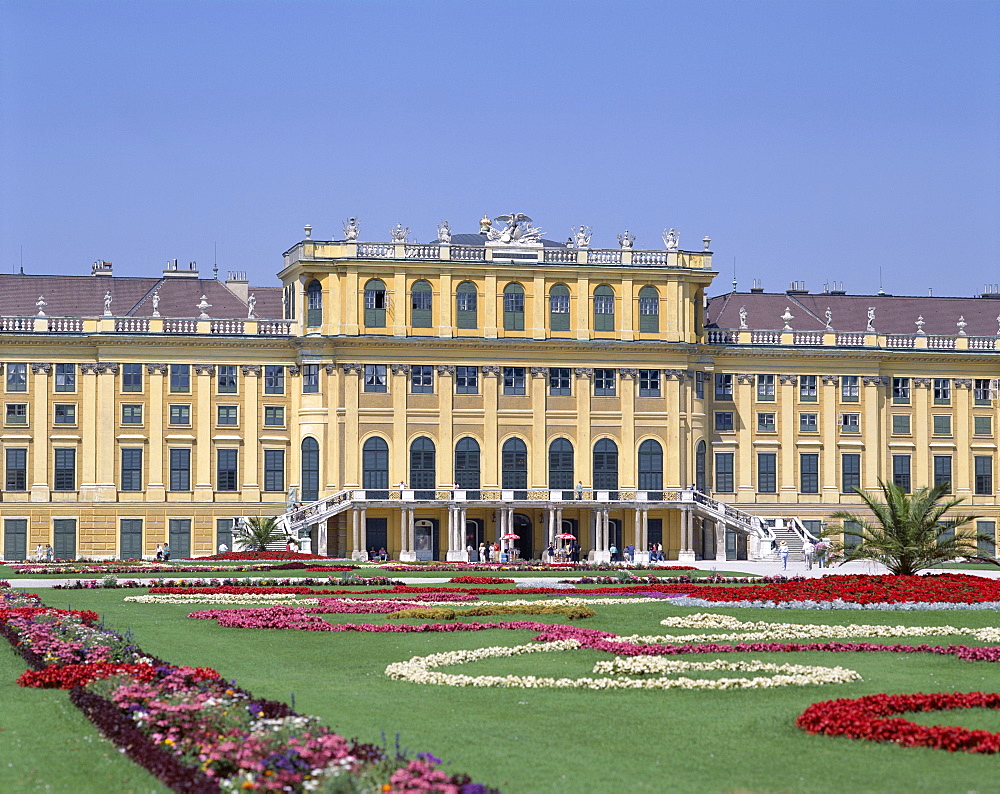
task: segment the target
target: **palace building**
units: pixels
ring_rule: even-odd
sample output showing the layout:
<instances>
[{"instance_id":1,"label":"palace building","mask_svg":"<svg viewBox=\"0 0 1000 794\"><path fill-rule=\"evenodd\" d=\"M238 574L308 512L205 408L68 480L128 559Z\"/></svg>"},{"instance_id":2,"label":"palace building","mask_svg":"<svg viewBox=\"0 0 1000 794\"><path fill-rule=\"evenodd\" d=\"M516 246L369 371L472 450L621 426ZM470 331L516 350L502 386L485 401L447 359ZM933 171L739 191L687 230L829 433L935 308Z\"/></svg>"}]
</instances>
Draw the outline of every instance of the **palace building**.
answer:
<instances>
[{"instance_id":1,"label":"palace building","mask_svg":"<svg viewBox=\"0 0 1000 794\"><path fill-rule=\"evenodd\" d=\"M731 292L708 298L715 276L708 237L688 251L670 229L659 250L640 249L627 231L614 249L590 247L590 229L578 227L567 242L548 241L524 214L481 219L477 232L455 235L443 222L434 241L415 244L398 224L385 242L363 242L356 219L346 222L342 240L315 241L310 233L284 254L279 286L251 287L240 272L222 282L171 263L158 278L115 277L111 263L95 262L90 276L0 275L0 332L4 419L0 434L4 471L0 501L2 559L20 559L51 542L58 557L139 558L168 541L176 558L207 555L230 540L234 518L278 514L320 554L359 556L373 547L401 559L466 559L468 547L499 539L522 557L538 557L560 535L572 535L594 561L633 544L641 561L651 544L661 543L668 560L733 559L766 553L777 534L818 533L833 511L860 504L853 487L871 489L883 478L912 489L947 481L990 535L1000 515L996 479L1000 294L961 298L850 295L835 289L809 294L800 283L781 293Z\"/></svg>"}]
</instances>

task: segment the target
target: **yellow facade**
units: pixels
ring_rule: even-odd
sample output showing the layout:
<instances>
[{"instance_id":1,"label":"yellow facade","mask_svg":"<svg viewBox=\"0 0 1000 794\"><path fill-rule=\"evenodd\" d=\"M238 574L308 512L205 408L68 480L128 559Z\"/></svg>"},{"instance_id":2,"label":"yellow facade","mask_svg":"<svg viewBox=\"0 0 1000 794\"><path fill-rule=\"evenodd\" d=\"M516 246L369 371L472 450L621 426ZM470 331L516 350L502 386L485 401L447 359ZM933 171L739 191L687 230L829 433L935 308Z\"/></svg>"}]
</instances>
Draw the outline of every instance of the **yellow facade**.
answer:
<instances>
[{"instance_id":1,"label":"yellow facade","mask_svg":"<svg viewBox=\"0 0 1000 794\"><path fill-rule=\"evenodd\" d=\"M522 553L538 557L557 531L571 531L599 560L610 548L661 542L669 559L744 555L752 521L738 512L822 522L843 505L859 504L846 483L869 488L898 474L905 456L913 489L930 483L947 468L953 490L992 526L1000 518L995 477L998 353L959 336L949 349L931 349L918 337L910 348L893 349L875 332L844 346L833 332L802 342L793 332L706 331L705 295L714 277L710 252L302 241L286 253L281 279L286 315L279 323L247 320L231 326L190 319L187 333L167 332L168 320L151 319L136 332L110 318L9 318L2 327L5 417L1 439L7 475L1 508L5 559L54 541L75 518L74 554L101 557L135 556L137 531L143 555L187 530L192 556L212 553L233 516L282 515L290 500L307 503L327 497L348 500L308 522L315 551L348 555L385 544L390 555L460 558L468 546L513 530ZM691 483L735 509L688 494Z\"/></svg>"}]
</instances>

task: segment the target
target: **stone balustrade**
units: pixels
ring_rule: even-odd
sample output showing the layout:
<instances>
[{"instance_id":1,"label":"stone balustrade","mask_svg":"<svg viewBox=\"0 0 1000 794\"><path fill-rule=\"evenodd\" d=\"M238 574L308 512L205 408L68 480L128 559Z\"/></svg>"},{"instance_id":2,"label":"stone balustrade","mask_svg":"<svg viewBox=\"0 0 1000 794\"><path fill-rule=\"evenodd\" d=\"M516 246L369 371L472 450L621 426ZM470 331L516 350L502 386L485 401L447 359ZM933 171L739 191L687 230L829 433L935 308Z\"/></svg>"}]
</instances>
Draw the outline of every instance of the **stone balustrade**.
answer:
<instances>
[{"instance_id":1,"label":"stone balustrade","mask_svg":"<svg viewBox=\"0 0 1000 794\"><path fill-rule=\"evenodd\" d=\"M97 334L154 334L187 335L291 336L296 332L297 322L286 320L165 318L161 317L58 317L36 316L10 316L0 318L0 333Z\"/></svg>"}]
</instances>

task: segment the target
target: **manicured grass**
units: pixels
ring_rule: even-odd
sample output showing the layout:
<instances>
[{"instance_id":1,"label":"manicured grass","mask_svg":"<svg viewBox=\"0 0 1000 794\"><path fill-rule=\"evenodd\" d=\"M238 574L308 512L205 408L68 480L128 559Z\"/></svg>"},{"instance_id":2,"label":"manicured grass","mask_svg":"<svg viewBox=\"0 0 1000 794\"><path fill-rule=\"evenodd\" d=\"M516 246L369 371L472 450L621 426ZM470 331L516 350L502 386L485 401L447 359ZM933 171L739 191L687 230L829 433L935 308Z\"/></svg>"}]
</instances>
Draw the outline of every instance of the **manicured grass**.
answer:
<instances>
[{"instance_id":1,"label":"manicured grass","mask_svg":"<svg viewBox=\"0 0 1000 794\"><path fill-rule=\"evenodd\" d=\"M960 791L980 789L995 777L996 758L806 735L793 725L798 713L815 701L877 693L991 690L998 679L994 665L923 654L749 654L743 658L849 667L863 674L865 681L844 685L721 692L610 692L432 687L390 681L382 674L387 663L438 651L530 642L530 633L496 631L458 634L365 634L223 629L213 622L186 619L193 606L125 605L123 597L143 590L42 592L51 606L95 609L118 629L131 628L143 649L176 663L212 666L262 697L294 701L299 711L318 715L344 735L375 741L401 734L401 743L415 752L428 751L453 763L451 768L510 792L565 791L716 791L733 789L844 792L881 790ZM988 612L873 612L719 609L742 619L779 622L981 626L992 625L996 616ZM586 651L483 662L453 671L587 676L601 653ZM692 612L665 604L597 607L598 615L577 625L623 633L659 633L661 617ZM29 766L44 767L59 749L40 739L21 749ZM18 694L27 711L35 698L59 700L66 694L22 689ZM979 716L952 713L941 715L941 723L980 726ZM329 615L331 621L385 623L380 616ZM930 638L932 644L977 644L962 637ZM0 719L7 726L12 718L5 707ZM109 778L104 790L122 790Z\"/></svg>"},{"instance_id":2,"label":"manicured grass","mask_svg":"<svg viewBox=\"0 0 1000 794\"><path fill-rule=\"evenodd\" d=\"M71 704L65 691L20 688L14 681L27 667L5 640L0 640L0 762L0 789L7 793L35 791L73 792L94 791L142 794L169 791L162 784L123 755L99 734L78 709Z\"/></svg>"}]
</instances>

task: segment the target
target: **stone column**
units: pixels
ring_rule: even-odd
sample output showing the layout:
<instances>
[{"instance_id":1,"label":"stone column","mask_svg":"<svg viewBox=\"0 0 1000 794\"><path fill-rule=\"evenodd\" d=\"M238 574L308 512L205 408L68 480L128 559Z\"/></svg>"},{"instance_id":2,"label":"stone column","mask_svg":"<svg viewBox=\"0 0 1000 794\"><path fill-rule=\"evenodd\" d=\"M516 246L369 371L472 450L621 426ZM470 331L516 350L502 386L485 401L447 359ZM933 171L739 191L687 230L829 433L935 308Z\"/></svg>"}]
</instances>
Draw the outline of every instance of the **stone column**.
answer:
<instances>
[{"instance_id":1,"label":"stone column","mask_svg":"<svg viewBox=\"0 0 1000 794\"><path fill-rule=\"evenodd\" d=\"M359 550L363 556L363 559L367 559L367 529L366 508L362 507L360 510L359 525Z\"/></svg>"},{"instance_id":2,"label":"stone column","mask_svg":"<svg viewBox=\"0 0 1000 794\"><path fill-rule=\"evenodd\" d=\"M691 511L687 509L682 509L681 516L681 547L678 558L678 562L695 562L695 556L692 544L693 520L693 515Z\"/></svg>"},{"instance_id":3,"label":"stone column","mask_svg":"<svg viewBox=\"0 0 1000 794\"><path fill-rule=\"evenodd\" d=\"M401 507L399 515L400 519L400 560L404 561L404 555L410 551L407 544L408 538L407 507ZM408 561L413 559L411 557L407 557Z\"/></svg>"},{"instance_id":4,"label":"stone column","mask_svg":"<svg viewBox=\"0 0 1000 794\"><path fill-rule=\"evenodd\" d=\"M351 536L352 559L357 560L361 560L360 551L359 520L360 510L357 508L351 508L352 531Z\"/></svg>"},{"instance_id":5,"label":"stone column","mask_svg":"<svg viewBox=\"0 0 1000 794\"><path fill-rule=\"evenodd\" d=\"M462 523L462 515L464 511L460 508L456 506L451 506L448 513L449 529L448 533L449 539L449 549L447 553L447 561L468 561L468 556L465 550L464 535L464 523Z\"/></svg>"},{"instance_id":6,"label":"stone column","mask_svg":"<svg viewBox=\"0 0 1000 794\"><path fill-rule=\"evenodd\" d=\"M648 564L649 560L648 545L648 509L635 508L635 551L633 559L635 564Z\"/></svg>"}]
</instances>

